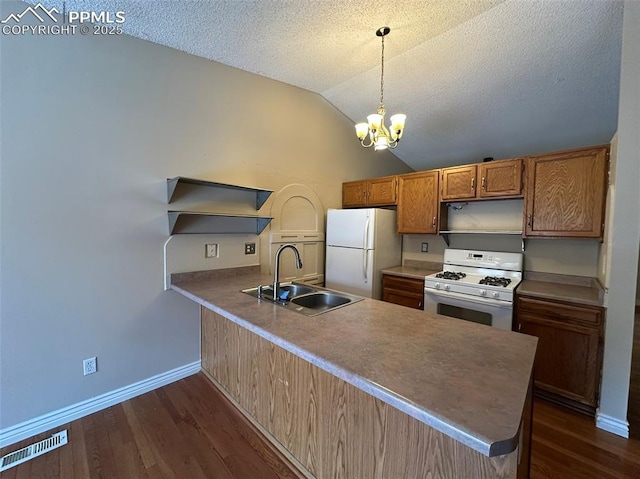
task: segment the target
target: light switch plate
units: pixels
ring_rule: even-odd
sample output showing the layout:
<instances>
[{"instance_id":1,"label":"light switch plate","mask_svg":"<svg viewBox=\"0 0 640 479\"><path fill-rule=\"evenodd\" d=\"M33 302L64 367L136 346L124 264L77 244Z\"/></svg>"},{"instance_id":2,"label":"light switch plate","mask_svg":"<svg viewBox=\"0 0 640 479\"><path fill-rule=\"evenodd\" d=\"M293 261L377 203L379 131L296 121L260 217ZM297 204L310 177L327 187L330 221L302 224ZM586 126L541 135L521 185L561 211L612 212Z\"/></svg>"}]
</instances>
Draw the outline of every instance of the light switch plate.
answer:
<instances>
[{"instance_id":1,"label":"light switch plate","mask_svg":"<svg viewBox=\"0 0 640 479\"><path fill-rule=\"evenodd\" d=\"M245 255L249 255L257 253L256 252L256 244L254 243L245 243Z\"/></svg>"}]
</instances>

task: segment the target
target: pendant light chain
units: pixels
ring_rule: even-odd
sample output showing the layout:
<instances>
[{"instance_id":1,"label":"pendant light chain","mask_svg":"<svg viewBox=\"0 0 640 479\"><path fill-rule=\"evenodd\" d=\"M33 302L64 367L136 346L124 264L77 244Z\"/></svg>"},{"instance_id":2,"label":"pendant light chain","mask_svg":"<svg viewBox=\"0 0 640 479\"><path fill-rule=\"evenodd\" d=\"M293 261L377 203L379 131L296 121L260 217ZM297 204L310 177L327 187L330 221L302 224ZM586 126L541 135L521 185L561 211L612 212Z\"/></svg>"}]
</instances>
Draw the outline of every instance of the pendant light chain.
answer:
<instances>
[{"instance_id":1,"label":"pendant light chain","mask_svg":"<svg viewBox=\"0 0 640 479\"><path fill-rule=\"evenodd\" d=\"M383 100L384 82L384 34L381 38L382 43L381 56L381 71L380 92L380 108L384 108Z\"/></svg>"}]
</instances>

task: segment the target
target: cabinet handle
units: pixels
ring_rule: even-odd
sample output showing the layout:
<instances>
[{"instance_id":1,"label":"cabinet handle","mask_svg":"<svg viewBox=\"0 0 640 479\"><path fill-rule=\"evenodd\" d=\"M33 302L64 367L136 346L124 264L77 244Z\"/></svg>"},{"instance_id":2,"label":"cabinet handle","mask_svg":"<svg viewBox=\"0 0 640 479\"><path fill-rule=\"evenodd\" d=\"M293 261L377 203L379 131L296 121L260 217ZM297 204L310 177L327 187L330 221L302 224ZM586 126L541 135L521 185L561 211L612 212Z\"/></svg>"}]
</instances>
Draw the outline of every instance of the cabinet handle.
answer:
<instances>
[{"instance_id":1,"label":"cabinet handle","mask_svg":"<svg viewBox=\"0 0 640 479\"><path fill-rule=\"evenodd\" d=\"M432 224L432 228L433 226L435 229L436 225L436 219L437 219L435 215L433 218Z\"/></svg>"},{"instance_id":2,"label":"cabinet handle","mask_svg":"<svg viewBox=\"0 0 640 479\"><path fill-rule=\"evenodd\" d=\"M522 324L519 324L518 327L518 331L521 332L522 328Z\"/></svg>"},{"instance_id":3,"label":"cabinet handle","mask_svg":"<svg viewBox=\"0 0 640 479\"><path fill-rule=\"evenodd\" d=\"M485 190L485 177L482 177L482 182L481 184L482 190Z\"/></svg>"},{"instance_id":4,"label":"cabinet handle","mask_svg":"<svg viewBox=\"0 0 640 479\"><path fill-rule=\"evenodd\" d=\"M475 178L472 178L471 181L471 189L473 190L475 186Z\"/></svg>"},{"instance_id":5,"label":"cabinet handle","mask_svg":"<svg viewBox=\"0 0 640 479\"><path fill-rule=\"evenodd\" d=\"M527 217L527 225L528 227L532 227L532 216L530 213Z\"/></svg>"}]
</instances>

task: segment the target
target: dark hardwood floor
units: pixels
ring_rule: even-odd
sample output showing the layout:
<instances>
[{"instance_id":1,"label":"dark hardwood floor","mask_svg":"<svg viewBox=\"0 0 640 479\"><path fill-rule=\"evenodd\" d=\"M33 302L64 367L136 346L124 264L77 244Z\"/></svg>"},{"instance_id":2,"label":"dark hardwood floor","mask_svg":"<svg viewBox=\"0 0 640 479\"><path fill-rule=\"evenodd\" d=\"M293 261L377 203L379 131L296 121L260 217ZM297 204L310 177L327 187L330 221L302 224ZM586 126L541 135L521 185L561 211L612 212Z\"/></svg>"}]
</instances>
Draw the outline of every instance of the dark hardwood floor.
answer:
<instances>
[{"instance_id":1,"label":"dark hardwood floor","mask_svg":"<svg viewBox=\"0 0 640 479\"><path fill-rule=\"evenodd\" d=\"M640 439L626 439L596 428L593 418L536 398L534 402L531 468L531 479L636 479L640 478Z\"/></svg>"},{"instance_id":2,"label":"dark hardwood floor","mask_svg":"<svg viewBox=\"0 0 640 479\"><path fill-rule=\"evenodd\" d=\"M165 478L187 479L198 478L302 478L286 459L264 442L262 437L202 374L198 374L78 420L47 433L0 450L0 457L49 436L58 430L68 429L69 444L1 473L3 479ZM640 440L622 438L595 428L593 419L540 400L534 400L531 479L573 479L640 478Z\"/></svg>"},{"instance_id":3,"label":"dark hardwood floor","mask_svg":"<svg viewBox=\"0 0 640 479\"><path fill-rule=\"evenodd\" d=\"M267 479L304 477L295 473L290 463L274 450L202 373L200 373L72 422L49 432L0 450L0 457L47 437L59 430L68 429L68 444L1 473L0 479L31 479L50 478L71 479L106 478L123 479L149 478L202 479L262 478Z\"/></svg>"}]
</instances>

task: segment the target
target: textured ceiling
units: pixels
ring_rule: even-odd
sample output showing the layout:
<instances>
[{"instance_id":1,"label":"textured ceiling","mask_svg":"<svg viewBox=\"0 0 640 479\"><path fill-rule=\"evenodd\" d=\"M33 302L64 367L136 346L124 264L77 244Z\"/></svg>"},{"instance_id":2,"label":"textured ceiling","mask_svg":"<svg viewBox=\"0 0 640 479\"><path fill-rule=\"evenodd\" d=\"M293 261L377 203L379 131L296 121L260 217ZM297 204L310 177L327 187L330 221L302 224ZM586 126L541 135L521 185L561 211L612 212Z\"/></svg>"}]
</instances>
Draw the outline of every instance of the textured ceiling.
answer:
<instances>
[{"instance_id":1,"label":"textured ceiling","mask_svg":"<svg viewBox=\"0 0 640 479\"><path fill-rule=\"evenodd\" d=\"M612 0L435 0L378 2L335 0L101 1L66 0L66 10L121 11L126 12L125 33L265 76L321 94L354 122L361 121L378 107L380 80L380 39L374 35L378 27L388 25L392 31L385 41L385 105L389 114L400 112L407 114L406 134L394 154L417 170L476 161L488 156L503 158L609 142L616 130L617 120L623 2ZM46 0L40 3L63 10L63 1Z\"/></svg>"}]
</instances>

